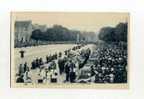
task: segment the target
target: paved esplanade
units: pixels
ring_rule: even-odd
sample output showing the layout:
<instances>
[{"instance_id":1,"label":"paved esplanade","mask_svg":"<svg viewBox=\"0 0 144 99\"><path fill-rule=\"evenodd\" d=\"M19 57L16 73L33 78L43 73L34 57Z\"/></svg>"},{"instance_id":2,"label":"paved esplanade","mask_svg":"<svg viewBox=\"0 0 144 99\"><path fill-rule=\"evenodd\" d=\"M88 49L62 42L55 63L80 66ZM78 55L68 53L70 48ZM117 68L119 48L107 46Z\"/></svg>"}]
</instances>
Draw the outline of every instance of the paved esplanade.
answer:
<instances>
[{"instance_id":1,"label":"paved esplanade","mask_svg":"<svg viewBox=\"0 0 144 99\"><path fill-rule=\"evenodd\" d=\"M27 62L28 66L31 67L31 63L34 59L39 58L43 58L44 63L46 60L46 55L52 55L59 52L63 52L61 53L64 54L64 51L72 48L77 45L75 44L56 44L54 45L48 45L33 47L19 48L15 48L14 55L15 55L14 59L15 57L15 61L16 71L17 71L19 64L25 64L23 63ZM36 70L31 70L32 77L32 81L36 82L34 81L36 81L38 77L35 76L37 76L37 72L40 70L34 69ZM58 76L60 76L58 80L59 84L61 81L62 83L65 78L65 74L61 75L61 77L58 73ZM87 45L81 48L80 50L88 48L92 49L91 48L94 46L90 44L88 45ZM21 51L22 50L26 51L25 52L24 58L21 58L20 55L19 51ZM57 66L57 71L59 71L59 69ZM56 60L55 60L56 62L58 61ZM46 63L45 65L47 65Z\"/></svg>"}]
</instances>

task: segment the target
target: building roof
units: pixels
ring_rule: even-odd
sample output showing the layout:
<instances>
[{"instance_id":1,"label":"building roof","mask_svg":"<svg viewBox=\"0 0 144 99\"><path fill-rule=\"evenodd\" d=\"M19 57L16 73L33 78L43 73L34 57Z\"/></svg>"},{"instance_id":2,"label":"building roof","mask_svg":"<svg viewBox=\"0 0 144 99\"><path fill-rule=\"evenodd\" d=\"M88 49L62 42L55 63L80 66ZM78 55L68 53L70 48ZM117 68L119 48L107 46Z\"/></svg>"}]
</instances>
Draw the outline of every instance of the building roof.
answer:
<instances>
[{"instance_id":1,"label":"building roof","mask_svg":"<svg viewBox=\"0 0 144 99\"><path fill-rule=\"evenodd\" d=\"M32 23L32 21L30 20L26 20L28 21L15 21L15 27L21 26L22 27L26 27Z\"/></svg>"}]
</instances>

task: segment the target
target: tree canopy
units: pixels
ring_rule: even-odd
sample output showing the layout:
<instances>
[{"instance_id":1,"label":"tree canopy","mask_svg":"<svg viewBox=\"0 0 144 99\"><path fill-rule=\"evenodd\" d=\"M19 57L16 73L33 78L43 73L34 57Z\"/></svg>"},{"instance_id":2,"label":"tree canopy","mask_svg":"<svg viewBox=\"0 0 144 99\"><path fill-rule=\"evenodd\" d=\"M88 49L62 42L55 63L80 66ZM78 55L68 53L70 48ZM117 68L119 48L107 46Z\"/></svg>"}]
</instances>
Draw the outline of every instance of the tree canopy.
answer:
<instances>
[{"instance_id":1,"label":"tree canopy","mask_svg":"<svg viewBox=\"0 0 144 99\"><path fill-rule=\"evenodd\" d=\"M66 28L60 25L55 25L51 28L48 28L46 32L42 32L39 30L34 30L32 33L31 38L36 40L47 41L75 41L76 39L76 37L79 32L80 31L73 31Z\"/></svg>"},{"instance_id":2,"label":"tree canopy","mask_svg":"<svg viewBox=\"0 0 144 99\"><path fill-rule=\"evenodd\" d=\"M102 40L106 42L121 42L119 41L127 42L127 31L128 33L127 28L127 23L119 23L119 24L115 26L117 27L105 27L101 29L98 36L100 40Z\"/></svg>"}]
</instances>

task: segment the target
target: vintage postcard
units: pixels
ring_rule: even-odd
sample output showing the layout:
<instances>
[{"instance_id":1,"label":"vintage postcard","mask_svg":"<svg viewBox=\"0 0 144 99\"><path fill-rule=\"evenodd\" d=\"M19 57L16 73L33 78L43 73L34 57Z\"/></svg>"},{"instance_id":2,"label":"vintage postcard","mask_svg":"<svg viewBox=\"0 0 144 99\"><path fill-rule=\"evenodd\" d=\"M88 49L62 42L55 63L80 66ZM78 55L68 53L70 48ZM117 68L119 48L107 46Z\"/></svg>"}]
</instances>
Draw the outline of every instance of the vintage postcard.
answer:
<instances>
[{"instance_id":1,"label":"vintage postcard","mask_svg":"<svg viewBox=\"0 0 144 99\"><path fill-rule=\"evenodd\" d=\"M11 83L11 87L30 88L105 88L103 89L112 88L125 89L129 88L129 38L129 23L130 17L129 13L111 12L48 12L11 12Z\"/></svg>"}]
</instances>

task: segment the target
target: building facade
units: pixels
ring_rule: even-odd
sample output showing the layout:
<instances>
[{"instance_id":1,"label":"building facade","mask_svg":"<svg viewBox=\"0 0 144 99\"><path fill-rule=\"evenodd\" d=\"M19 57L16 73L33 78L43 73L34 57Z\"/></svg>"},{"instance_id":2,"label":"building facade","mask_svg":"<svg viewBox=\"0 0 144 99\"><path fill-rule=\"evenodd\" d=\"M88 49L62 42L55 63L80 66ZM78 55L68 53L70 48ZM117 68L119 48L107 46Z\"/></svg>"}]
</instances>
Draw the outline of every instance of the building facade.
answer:
<instances>
[{"instance_id":1,"label":"building facade","mask_svg":"<svg viewBox=\"0 0 144 99\"><path fill-rule=\"evenodd\" d=\"M32 32L32 21L15 21L15 43L21 42L22 43L29 42L30 40L30 39Z\"/></svg>"}]
</instances>

